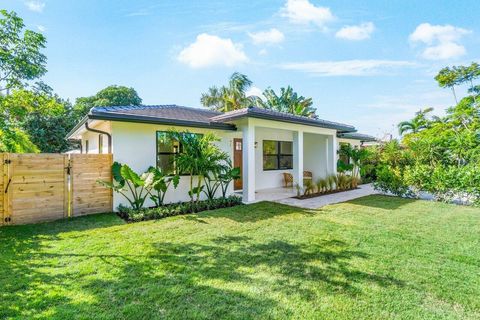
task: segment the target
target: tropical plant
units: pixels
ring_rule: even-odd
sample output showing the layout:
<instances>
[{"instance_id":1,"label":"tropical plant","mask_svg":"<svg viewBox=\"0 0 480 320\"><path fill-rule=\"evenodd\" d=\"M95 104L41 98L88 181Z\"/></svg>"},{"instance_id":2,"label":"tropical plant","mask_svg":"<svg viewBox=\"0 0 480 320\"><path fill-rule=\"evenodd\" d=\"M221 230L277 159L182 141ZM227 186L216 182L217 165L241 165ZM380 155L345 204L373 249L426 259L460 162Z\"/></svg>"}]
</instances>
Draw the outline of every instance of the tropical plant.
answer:
<instances>
[{"instance_id":1,"label":"tropical plant","mask_svg":"<svg viewBox=\"0 0 480 320\"><path fill-rule=\"evenodd\" d=\"M309 179L304 181L304 185L303 192L304 196L306 196L314 193L316 185L314 184L312 180Z\"/></svg>"},{"instance_id":2,"label":"tropical plant","mask_svg":"<svg viewBox=\"0 0 480 320\"><path fill-rule=\"evenodd\" d=\"M156 167L150 167L146 172L153 174L153 181L149 188L146 189L149 194L151 199L157 207L164 205L164 200L167 192L171 184L173 184L173 187L176 189L179 183L180 179L179 175L167 175L162 172L163 171Z\"/></svg>"},{"instance_id":3,"label":"tropical plant","mask_svg":"<svg viewBox=\"0 0 480 320\"><path fill-rule=\"evenodd\" d=\"M322 193L326 192L328 187L328 183L327 179L319 179L317 182L316 187L317 185L317 191L318 193Z\"/></svg>"},{"instance_id":4,"label":"tropical plant","mask_svg":"<svg viewBox=\"0 0 480 320\"><path fill-rule=\"evenodd\" d=\"M337 176L335 175L330 175L326 178L327 180L327 187L328 191L334 191L337 186Z\"/></svg>"},{"instance_id":5,"label":"tropical plant","mask_svg":"<svg viewBox=\"0 0 480 320\"><path fill-rule=\"evenodd\" d=\"M217 111L226 112L246 108L254 105L254 98L247 96L246 92L252 84L252 81L247 76L237 72L235 72L230 77L228 85L219 87L214 86L209 88L207 92L202 94L200 101L202 105Z\"/></svg>"},{"instance_id":6,"label":"tropical plant","mask_svg":"<svg viewBox=\"0 0 480 320\"><path fill-rule=\"evenodd\" d=\"M5 10L0 10L0 93L4 92L8 95L11 89L16 89L25 87L27 82L38 78L42 76L47 72L46 65L46 56L40 52L45 48L46 40L42 34L29 30L24 30L25 25L22 18L18 17L15 12L9 12Z\"/></svg>"},{"instance_id":7,"label":"tropical plant","mask_svg":"<svg viewBox=\"0 0 480 320\"><path fill-rule=\"evenodd\" d=\"M199 135L188 132L168 131L170 138L178 141L182 147L182 152L175 157L175 161L179 172L188 174L190 178L189 190L188 194L192 204L199 201L201 194L205 187L205 177L212 175L218 175L227 166L229 159L228 155L223 151L213 142L220 141L214 134L210 133L203 135ZM196 178L196 186L194 186L194 178Z\"/></svg>"},{"instance_id":8,"label":"tropical plant","mask_svg":"<svg viewBox=\"0 0 480 320\"><path fill-rule=\"evenodd\" d=\"M312 118L317 118L316 110L313 106L312 108L313 102L312 98L307 98L300 96L295 92L294 92L292 87L288 86L287 88L280 88L280 95L277 95L274 90L270 88L266 89L263 93L263 100L260 96L256 100L256 105L262 108L291 114L301 116Z\"/></svg>"},{"instance_id":9,"label":"tropical plant","mask_svg":"<svg viewBox=\"0 0 480 320\"><path fill-rule=\"evenodd\" d=\"M150 193L150 189L152 188L154 180L154 173L150 172L146 172L140 175L136 174L128 165L115 162L112 165L112 174L113 180L112 182L99 180L97 182L110 189L122 195L129 203L134 210L139 210L143 207L146 200Z\"/></svg>"},{"instance_id":10,"label":"tropical plant","mask_svg":"<svg viewBox=\"0 0 480 320\"><path fill-rule=\"evenodd\" d=\"M415 116L412 120L400 122L398 125L399 130L399 134L402 135L406 133L417 133L422 130L427 128L430 124L430 120L428 119L427 118L427 114L433 111L433 108L427 108L416 112Z\"/></svg>"},{"instance_id":11,"label":"tropical plant","mask_svg":"<svg viewBox=\"0 0 480 320\"><path fill-rule=\"evenodd\" d=\"M220 184L222 193L222 197L226 198L227 194L228 188L232 181L233 181L237 180L241 178L241 172L240 168L237 167L233 168L231 164L231 163L230 159L227 164L218 176L218 177Z\"/></svg>"}]
</instances>

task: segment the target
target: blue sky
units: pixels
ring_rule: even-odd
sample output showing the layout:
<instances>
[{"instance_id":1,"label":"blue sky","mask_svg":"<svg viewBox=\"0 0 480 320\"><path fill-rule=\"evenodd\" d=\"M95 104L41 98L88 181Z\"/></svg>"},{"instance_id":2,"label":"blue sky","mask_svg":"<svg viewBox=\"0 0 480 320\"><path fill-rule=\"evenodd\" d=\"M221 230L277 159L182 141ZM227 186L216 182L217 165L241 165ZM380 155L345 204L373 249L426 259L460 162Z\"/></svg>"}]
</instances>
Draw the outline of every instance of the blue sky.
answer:
<instances>
[{"instance_id":1,"label":"blue sky","mask_svg":"<svg viewBox=\"0 0 480 320\"><path fill-rule=\"evenodd\" d=\"M76 97L92 95L105 86L116 84L134 87L147 104L175 104L198 107L200 95L212 85L223 85L234 70L247 74L254 83L253 93L271 86L274 90L290 85L302 95L313 98L320 118L354 124L360 131L380 137L389 132L395 133L394 125L424 107L433 106L438 114L454 102L450 91L438 88L433 77L442 66L480 61L479 15L480 1L351 1L331 0L198 1L102 0L9 0L2 7L16 12L23 17L28 28L43 32L47 38L48 73L44 80L60 95L73 101Z\"/></svg>"}]
</instances>

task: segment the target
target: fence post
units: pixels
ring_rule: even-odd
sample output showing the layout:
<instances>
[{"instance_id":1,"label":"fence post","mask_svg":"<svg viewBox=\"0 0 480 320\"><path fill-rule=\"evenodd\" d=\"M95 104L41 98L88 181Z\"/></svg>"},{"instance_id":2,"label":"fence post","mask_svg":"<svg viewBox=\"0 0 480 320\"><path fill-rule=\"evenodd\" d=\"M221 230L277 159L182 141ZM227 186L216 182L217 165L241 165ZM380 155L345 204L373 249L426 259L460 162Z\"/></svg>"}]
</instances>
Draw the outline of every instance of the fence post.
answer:
<instances>
[{"instance_id":1,"label":"fence post","mask_svg":"<svg viewBox=\"0 0 480 320\"><path fill-rule=\"evenodd\" d=\"M71 184L71 169L70 156L69 154L65 154L63 155L64 159L64 216L67 217L71 217Z\"/></svg>"},{"instance_id":2,"label":"fence post","mask_svg":"<svg viewBox=\"0 0 480 320\"><path fill-rule=\"evenodd\" d=\"M2 223L6 225L11 223L11 205L10 196L11 192L10 188L11 180L11 161L10 157L8 153L4 153L3 156L2 166L3 170L3 190L0 191L3 193L3 210Z\"/></svg>"}]
</instances>

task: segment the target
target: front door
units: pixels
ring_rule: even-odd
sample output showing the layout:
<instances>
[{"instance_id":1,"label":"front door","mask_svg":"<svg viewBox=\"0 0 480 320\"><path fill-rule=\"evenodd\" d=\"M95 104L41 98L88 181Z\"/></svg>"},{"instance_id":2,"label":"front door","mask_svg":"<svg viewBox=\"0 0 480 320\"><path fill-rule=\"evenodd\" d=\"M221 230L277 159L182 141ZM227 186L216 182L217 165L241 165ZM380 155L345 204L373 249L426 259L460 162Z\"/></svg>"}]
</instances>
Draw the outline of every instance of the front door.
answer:
<instances>
[{"instance_id":1,"label":"front door","mask_svg":"<svg viewBox=\"0 0 480 320\"><path fill-rule=\"evenodd\" d=\"M242 139L235 138L233 141L234 147L233 145L234 151L234 160L233 160L235 169L236 167L240 168L241 174L242 177L243 166L243 162L242 158L243 150L242 152L243 146ZM242 179L241 178L239 179L234 181L234 190L241 190L243 187Z\"/></svg>"}]
</instances>

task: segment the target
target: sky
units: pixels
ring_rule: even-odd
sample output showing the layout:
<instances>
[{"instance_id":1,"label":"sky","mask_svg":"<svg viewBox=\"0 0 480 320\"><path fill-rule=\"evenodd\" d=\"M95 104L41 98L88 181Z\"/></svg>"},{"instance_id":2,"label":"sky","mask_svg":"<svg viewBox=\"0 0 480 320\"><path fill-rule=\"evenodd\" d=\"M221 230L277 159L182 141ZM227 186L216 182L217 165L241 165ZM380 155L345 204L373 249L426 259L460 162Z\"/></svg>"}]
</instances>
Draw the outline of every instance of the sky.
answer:
<instances>
[{"instance_id":1,"label":"sky","mask_svg":"<svg viewBox=\"0 0 480 320\"><path fill-rule=\"evenodd\" d=\"M373 0L369 1L323 0L202 1L172 0L155 1L151 0L3 0L0 8L14 11L23 18L27 28L43 33L47 39L48 74L43 79L58 94L73 101L78 97L92 95L108 85L123 85L135 88L145 104L171 104L200 107L200 97L210 86L226 84L230 75L236 71L246 74L254 83L249 94L257 94L269 87L275 90L290 85L301 95L312 98L320 118L355 125L359 131L381 138L390 133L396 134L396 123L411 118L420 108L433 107L438 115L455 102L449 89L439 88L433 77L442 67L480 61L480 0L451 1ZM460 95L466 93L466 88L459 88Z\"/></svg>"}]
</instances>

